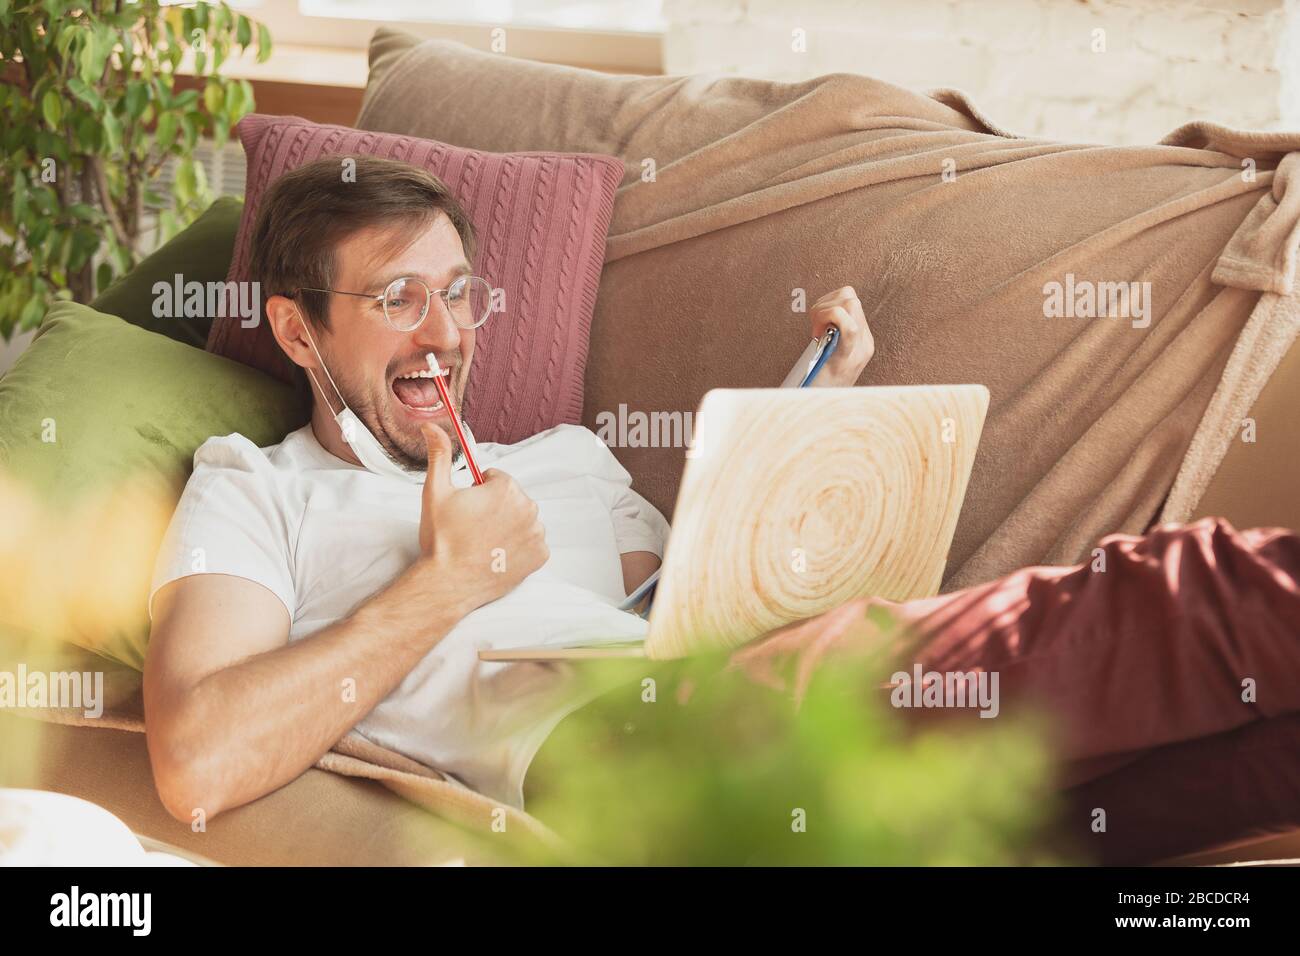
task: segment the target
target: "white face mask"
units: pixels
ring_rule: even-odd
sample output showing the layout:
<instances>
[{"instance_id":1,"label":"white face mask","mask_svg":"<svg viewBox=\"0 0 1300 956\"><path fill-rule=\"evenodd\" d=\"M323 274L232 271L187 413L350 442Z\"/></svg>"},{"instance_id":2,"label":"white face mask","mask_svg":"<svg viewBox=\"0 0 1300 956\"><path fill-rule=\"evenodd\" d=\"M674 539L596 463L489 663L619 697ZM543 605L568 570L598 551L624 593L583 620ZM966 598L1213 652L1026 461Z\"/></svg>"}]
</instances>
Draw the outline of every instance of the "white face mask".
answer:
<instances>
[{"instance_id":1,"label":"white face mask","mask_svg":"<svg viewBox=\"0 0 1300 956\"><path fill-rule=\"evenodd\" d=\"M406 469L393 460L376 438L347 404L329 372L305 322L299 311L300 320L321 366L342 407L339 412L334 413L332 407L311 370L306 370L339 426L343 438L366 469L377 474L422 484L426 476L426 471ZM459 455L452 467L453 476L460 471L468 472L468 466L463 455ZM478 450L468 424L461 420L468 442L473 446L470 452L477 456Z\"/></svg>"}]
</instances>

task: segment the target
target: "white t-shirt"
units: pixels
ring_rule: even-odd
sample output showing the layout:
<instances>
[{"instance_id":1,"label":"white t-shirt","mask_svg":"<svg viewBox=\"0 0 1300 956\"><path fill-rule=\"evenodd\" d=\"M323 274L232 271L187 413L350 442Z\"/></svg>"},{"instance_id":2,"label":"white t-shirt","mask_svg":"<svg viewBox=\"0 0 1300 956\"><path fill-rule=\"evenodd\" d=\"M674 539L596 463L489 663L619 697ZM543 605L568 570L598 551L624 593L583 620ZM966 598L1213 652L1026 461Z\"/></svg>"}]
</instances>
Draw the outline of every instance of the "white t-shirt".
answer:
<instances>
[{"instance_id":1,"label":"white t-shirt","mask_svg":"<svg viewBox=\"0 0 1300 956\"><path fill-rule=\"evenodd\" d=\"M616 607L625 598L619 554L647 550L662 557L668 526L661 513L632 489L630 476L596 434L580 426L560 425L512 445L476 443L480 468L494 467L511 475L538 504L550 554L548 562L507 595L470 613L421 659L397 687L354 728L354 733L453 776L476 791L522 809L524 775L539 746L562 718L590 699L590 693L576 690L572 664L479 662L478 650L584 639L626 640L645 636L645 621ZM283 601L292 621L289 642L301 640L338 621L389 583L417 559L422 484L374 473L336 457L321 446L308 424L271 447L259 448L240 434L210 438L196 451L193 472L172 519L157 560L150 597L167 582L195 573L223 573L260 583ZM468 486L470 477L463 459L451 473L454 485Z\"/></svg>"}]
</instances>

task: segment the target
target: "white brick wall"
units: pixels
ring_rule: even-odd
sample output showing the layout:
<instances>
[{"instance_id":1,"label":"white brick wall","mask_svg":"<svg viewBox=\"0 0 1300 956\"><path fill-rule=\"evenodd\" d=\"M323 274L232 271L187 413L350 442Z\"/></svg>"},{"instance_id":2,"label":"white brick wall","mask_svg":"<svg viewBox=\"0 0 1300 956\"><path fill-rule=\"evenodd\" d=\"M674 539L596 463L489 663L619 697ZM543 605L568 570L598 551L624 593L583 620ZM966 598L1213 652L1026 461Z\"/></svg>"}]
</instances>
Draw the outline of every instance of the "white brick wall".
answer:
<instances>
[{"instance_id":1,"label":"white brick wall","mask_svg":"<svg viewBox=\"0 0 1300 956\"><path fill-rule=\"evenodd\" d=\"M860 72L919 90L948 85L965 90L989 117L1013 132L1081 141L1127 144L1156 141L1184 122L1202 118L1250 128L1300 128L1300 0L803 0L666 0L665 70L670 73L725 72L795 81L830 72ZM807 43L804 52L794 50L797 29Z\"/></svg>"}]
</instances>

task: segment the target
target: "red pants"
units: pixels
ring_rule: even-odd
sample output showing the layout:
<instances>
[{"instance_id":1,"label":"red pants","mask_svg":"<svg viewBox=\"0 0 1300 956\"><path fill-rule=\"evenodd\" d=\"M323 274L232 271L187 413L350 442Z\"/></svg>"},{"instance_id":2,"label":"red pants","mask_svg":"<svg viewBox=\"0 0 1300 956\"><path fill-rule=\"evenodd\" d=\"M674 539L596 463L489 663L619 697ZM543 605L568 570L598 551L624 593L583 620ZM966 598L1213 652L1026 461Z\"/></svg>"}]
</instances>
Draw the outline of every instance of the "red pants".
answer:
<instances>
[{"instance_id":1,"label":"red pants","mask_svg":"<svg viewBox=\"0 0 1300 956\"><path fill-rule=\"evenodd\" d=\"M1082 566L1029 568L960 592L903 604L861 601L770 636L736 653L732 660L759 680L772 680L773 665L795 657L801 687L823 655L870 643L863 615L871 603L884 605L909 626L907 636L895 639L892 655L900 670L998 672L1001 713L1031 705L1053 717L1062 733L1055 749L1064 764L1066 797L1072 809L1062 823L1074 842L1103 862L1140 862L1300 827L1300 536L1278 528L1238 532L1223 520L1207 519L1188 525L1159 527L1143 537L1113 536ZM1106 833L1092 833L1092 808L1106 809Z\"/></svg>"}]
</instances>

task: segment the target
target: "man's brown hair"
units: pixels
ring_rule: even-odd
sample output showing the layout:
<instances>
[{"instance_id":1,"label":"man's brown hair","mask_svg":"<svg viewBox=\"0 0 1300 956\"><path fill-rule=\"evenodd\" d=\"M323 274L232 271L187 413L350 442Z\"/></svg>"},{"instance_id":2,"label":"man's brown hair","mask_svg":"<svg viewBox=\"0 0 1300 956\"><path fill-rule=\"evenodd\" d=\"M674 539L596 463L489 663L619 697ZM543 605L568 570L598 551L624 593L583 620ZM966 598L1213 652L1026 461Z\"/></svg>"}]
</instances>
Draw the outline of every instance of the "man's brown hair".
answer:
<instances>
[{"instance_id":1,"label":"man's brown hair","mask_svg":"<svg viewBox=\"0 0 1300 956\"><path fill-rule=\"evenodd\" d=\"M340 243L359 230L376 226L402 226L411 237L434 222L439 214L446 214L462 240L468 262L473 260L475 241L473 226L454 196L441 181L427 171L403 162L367 156L348 157L336 156L314 160L278 177L263 196L254 231L251 251L251 278L258 283L263 303L272 295L287 295L297 300L306 318L318 327L328 328L328 293L296 291L305 287L331 289L336 272L335 251Z\"/></svg>"}]
</instances>

